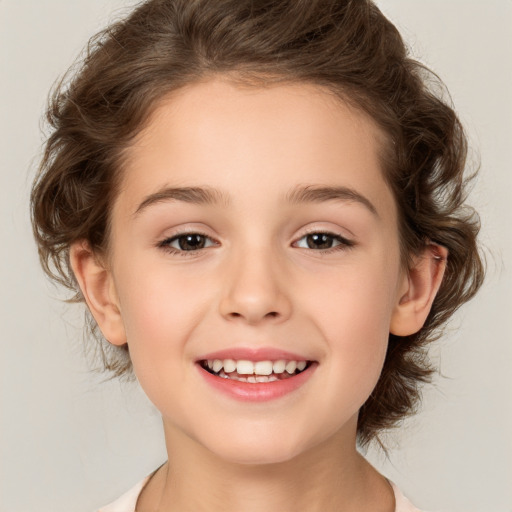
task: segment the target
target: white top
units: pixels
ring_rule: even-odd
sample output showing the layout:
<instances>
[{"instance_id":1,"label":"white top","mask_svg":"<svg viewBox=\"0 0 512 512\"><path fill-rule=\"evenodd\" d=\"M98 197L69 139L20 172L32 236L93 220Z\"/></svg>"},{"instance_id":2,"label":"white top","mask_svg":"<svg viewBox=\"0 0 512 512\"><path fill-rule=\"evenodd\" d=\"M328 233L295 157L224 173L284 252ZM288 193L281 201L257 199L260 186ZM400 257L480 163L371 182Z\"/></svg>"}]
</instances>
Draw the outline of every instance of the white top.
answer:
<instances>
[{"instance_id":1,"label":"white top","mask_svg":"<svg viewBox=\"0 0 512 512\"><path fill-rule=\"evenodd\" d=\"M129 491L120 497L120 498L108 505L99 509L98 512L135 512L137 500L141 492L151 475L149 475ZM407 498L405 498L396 485L390 482L394 492L396 504L395 512L421 512L417 508L413 506Z\"/></svg>"}]
</instances>

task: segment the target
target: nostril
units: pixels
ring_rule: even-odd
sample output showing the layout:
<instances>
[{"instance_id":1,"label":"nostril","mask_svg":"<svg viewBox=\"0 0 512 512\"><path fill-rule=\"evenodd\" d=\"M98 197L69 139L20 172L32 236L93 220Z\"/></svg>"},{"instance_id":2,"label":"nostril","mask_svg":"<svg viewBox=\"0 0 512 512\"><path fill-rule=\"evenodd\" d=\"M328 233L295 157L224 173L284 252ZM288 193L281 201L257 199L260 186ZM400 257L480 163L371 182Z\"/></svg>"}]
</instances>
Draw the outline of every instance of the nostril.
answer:
<instances>
[{"instance_id":1,"label":"nostril","mask_svg":"<svg viewBox=\"0 0 512 512\"><path fill-rule=\"evenodd\" d=\"M273 311L264 315L265 318L269 317L270 318L276 318L280 316L281 315L277 312ZM231 312L229 315L233 318L238 318L244 316L240 313L236 312Z\"/></svg>"}]
</instances>

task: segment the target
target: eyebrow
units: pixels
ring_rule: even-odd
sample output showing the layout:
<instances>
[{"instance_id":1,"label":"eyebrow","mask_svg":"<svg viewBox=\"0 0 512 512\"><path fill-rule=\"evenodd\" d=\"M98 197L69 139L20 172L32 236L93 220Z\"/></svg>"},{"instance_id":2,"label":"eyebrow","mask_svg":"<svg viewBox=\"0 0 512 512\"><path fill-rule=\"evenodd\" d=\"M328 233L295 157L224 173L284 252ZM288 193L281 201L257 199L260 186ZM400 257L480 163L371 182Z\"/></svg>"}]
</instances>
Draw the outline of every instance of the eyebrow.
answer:
<instances>
[{"instance_id":1,"label":"eyebrow","mask_svg":"<svg viewBox=\"0 0 512 512\"><path fill-rule=\"evenodd\" d=\"M376 208L369 199L357 191L351 188L343 186L304 185L293 188L286 196L286 201L292 204L313 203L319 203L329 201L334 201L355 202L360 204L367 208L374 216L379 216Z\"/></svg>"},{"instance_id":2,"label":"eyebrow","mask_svg":"<svg viewBox=\"0 0 512 512\"><path fill-rule=\"evenodd\" d=\"M227 206L231 203L228 195L221 191L210 187L165 187L157 192L149 195L143 200L135 211L134 215L138 215L145 209L154 204L169 201L179 201L194 204L217 204L221 203Z\"/></svg>"},{"instance_id":3,"label":"eyebrow","mask_svg":"<svg viewBox=\"0 0 512 512\"><path fill-rule=\"evenodd\" d=\"M352 188L341 186L307 185L298 185L285 195L285 201L290 204L319 203L330 201L356 202L364 206L375 216L379 216L377 210L370 200ZM209 187L164 187L164 188L146 197L137 208L134 214L136 216L146 209L150 206L155 204L170 201L179 201L194 204L209 204L213 205L220 204L227 206L231 205L231 200L228 194L220 190Z\"/></svg>"}]
</instances>

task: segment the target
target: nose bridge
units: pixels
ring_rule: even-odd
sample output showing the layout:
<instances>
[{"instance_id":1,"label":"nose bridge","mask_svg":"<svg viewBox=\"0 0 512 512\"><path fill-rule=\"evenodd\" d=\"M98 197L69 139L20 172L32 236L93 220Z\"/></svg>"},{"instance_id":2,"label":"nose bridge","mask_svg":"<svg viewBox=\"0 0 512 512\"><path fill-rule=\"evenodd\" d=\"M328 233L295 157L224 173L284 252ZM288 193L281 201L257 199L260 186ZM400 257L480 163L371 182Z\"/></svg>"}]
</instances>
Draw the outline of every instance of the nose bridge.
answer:
<instances>
[{"instance_id":1,"label":"nose bridge","mask_svg":"<svg viewBox=\"0 0 512 512\"><path fill-rule=\"evenodd\" d=\"M246 244L233 250L226 264L227 270L220 303L220 312L225 318L232 319L238 318L251 324L255 324L261 321L280 321L287 318L291 311L291 304L287 294L285 272L280 256L267 245L251 244Z\"/></svg>"}]
</instances>

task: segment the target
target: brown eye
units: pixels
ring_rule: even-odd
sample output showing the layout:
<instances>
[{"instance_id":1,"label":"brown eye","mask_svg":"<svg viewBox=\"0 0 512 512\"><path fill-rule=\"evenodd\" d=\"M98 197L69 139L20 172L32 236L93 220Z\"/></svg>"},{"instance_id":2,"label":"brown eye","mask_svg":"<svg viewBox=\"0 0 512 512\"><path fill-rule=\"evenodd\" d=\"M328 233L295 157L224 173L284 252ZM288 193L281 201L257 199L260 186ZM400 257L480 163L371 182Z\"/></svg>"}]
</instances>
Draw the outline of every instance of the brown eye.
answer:
<instances>
[{"instance_id":1,"label":"brown eye","mask_svg":"<svg viewBox=\"0 0 512 512\"><path fill-rule=\"evenodd\" d=\"M319 232L317 233L311 233L303 237L296 242L296 247L318 250L341 249L350 247L354 245L352 242L336 234Z\"/></svg>"},{"instance_id":2,"label":"brown eye","mask_svg":"<svg viewBox=\"0 0 512 512\"><path fill-rule=\"evenodd\" d=\"M202 249L205 245L205 239L202 235L196 234L191 234L189 235L185 235L178 237L179 248L186 251L191 250Z\"/></svg>"},{"instance_id":3,"label":"brown eye","mask_svg":"<svg viewBox=\"0 0 512 512\"><path fill-rule=\"evenodd\" d=\"M160 246L179 252L181 251L186 252L196 251L216 244L208 237L199 233L187 233L185 234L181 234L163 241Z\"/></svg>"},{"instance_id":4,"label":"brown eye","mask_svg":"<svg viewBox=\"0 0 512 512\"><path fill-rule=\"evenodd\" d=\"M332 247L334 242L334 238L328 234L322 233L316 233L314 234L307 235L306 240L308 247L312 249L327 249Z\"/></svg>"}]
</instances>

